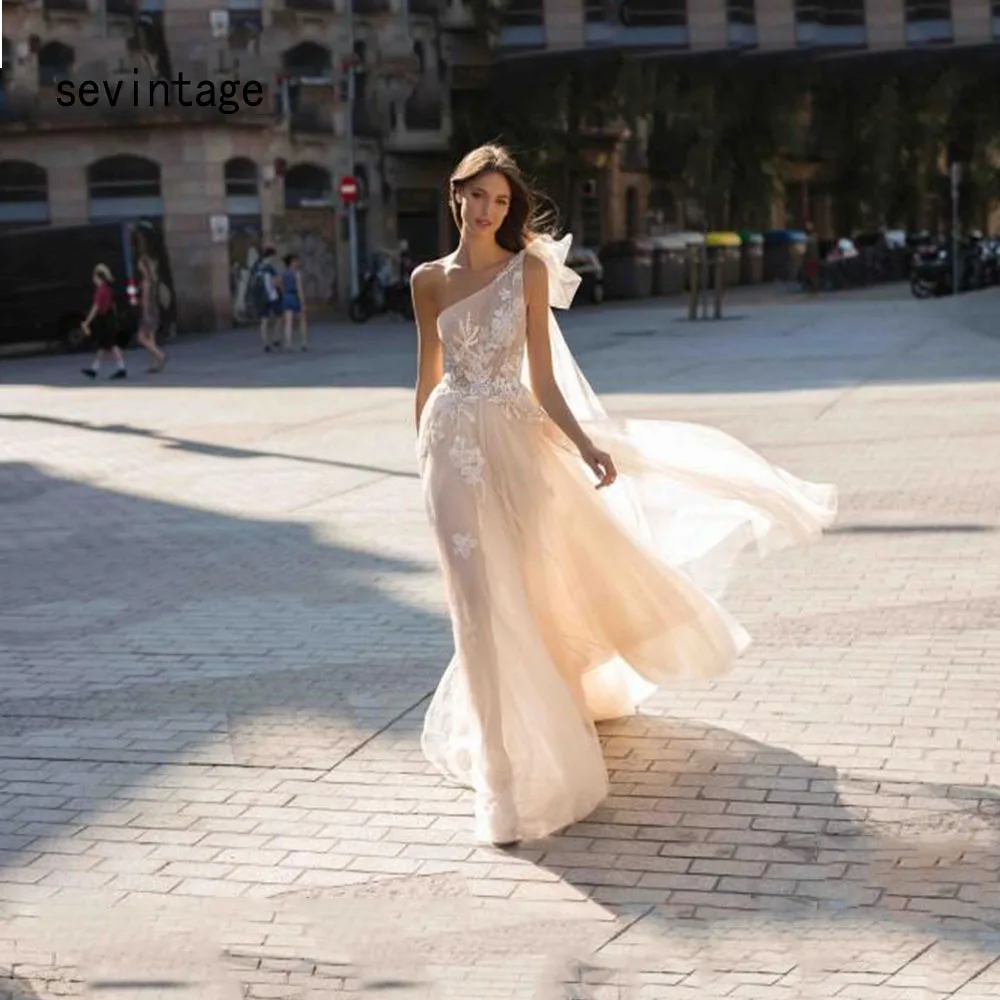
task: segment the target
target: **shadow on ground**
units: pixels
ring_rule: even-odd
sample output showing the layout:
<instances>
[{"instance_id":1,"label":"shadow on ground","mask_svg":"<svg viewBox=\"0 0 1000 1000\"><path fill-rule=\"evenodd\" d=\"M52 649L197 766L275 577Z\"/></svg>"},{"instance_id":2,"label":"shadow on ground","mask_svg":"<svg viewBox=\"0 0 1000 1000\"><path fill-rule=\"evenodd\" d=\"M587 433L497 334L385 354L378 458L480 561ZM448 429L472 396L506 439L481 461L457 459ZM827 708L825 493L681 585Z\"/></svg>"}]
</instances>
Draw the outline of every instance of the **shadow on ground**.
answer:
<instances>
[{"instance_id":1,"label":"shadow on ground","mask_svg":"<svg viewBox=\"0 0 1000 1000\"><path fill-rule=\"evenodd\" d=\"M724 729L654 716L639 716L599 726L611 778L611 795L587 821L568 828L561 836L525 845L525 849L541 853L539 864L600 903L644 915L634 929L617 940L617 946L657 942L677 932L679 920L709 938L715 924L745 920L795 923L801 935L803 922L846 918L904 925L936 937L983 943L1000 953L1000 789L887 780L820 765L781 747L769 746Z\"/></svg>"},{"instance_id":2,"label":"shadow on ground","mask_svg":"<svg viewBox=\"0 0 1000 1000\"><path fill-rule=\"evenodd\" d=\"M0 795L0 875L34 844L67 836L129 794L129 782L179 761L328 770L391 725L402 736L416 732L423 714L416 710L433 689L451 650L448 619L406 603L407 577L435 570L431 565L337 544L304 524L246 519L136 497L50 476L32 465L0 464L0 520L5 590L0 620L0 762L48 761L63 809L33 812L22 795ZM119 763L123 773L99 781L86 772Z\"/></svg>"},{"instance_id":3,"label":"shadow on ground","mask_svg":"<svg viewBox=\"0 0 1000 1000\"><path fill-rule=\"evenodd\" d=\"M0 969L0 1000L41 1000L41 995L36 990L30 981L18 976L4 978Z\"/></svg>"}]
</instances>

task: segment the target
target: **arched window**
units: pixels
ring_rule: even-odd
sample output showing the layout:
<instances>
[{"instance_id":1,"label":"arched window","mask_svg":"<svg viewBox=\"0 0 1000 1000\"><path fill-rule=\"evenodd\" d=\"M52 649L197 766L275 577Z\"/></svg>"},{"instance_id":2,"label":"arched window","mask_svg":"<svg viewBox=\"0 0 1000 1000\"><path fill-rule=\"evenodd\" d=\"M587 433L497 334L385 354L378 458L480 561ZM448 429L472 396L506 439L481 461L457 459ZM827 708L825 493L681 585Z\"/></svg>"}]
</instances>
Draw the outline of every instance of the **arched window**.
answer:
<instances>
[{"instance_id":1,"label":"arched window","mask_svg":"<svg viewBox=\"0 0 1000 1000\"><path fill-rule=\"evenodd\" d=\"M325 207L333 205L331 175L327 169L312 164L300 164L288 170L285 176L285 209L298 208Z\"/></svg>"},{"instance_id":2,"label":"arched window","mask_svg":"<svg viewBox=\"0 0 1000 1000\"><path fill-rule=\"evenodd\" d=\"M159 164L140 156L124 154L105 158L94 163L87 169L87 178L91 220L137 217L161 217L163 213Z\"/></svg>"},{"instance_id":3,"label":"arched window","mask_svg":"<svg viewBox=\"0 0 1000 1000\"><path fill-rule=\"evenodd\" d=\"M332 66L332 58L330 50L326 47L312 42L303 42L288 50L282 55L282 62L284 70L289 76L311 78L320 77L324 78L331 76Z\"/></svg>"},{"instance_id":4,"label":"arched window","mask_svg":"<svg viewBox=\"0 0 1000 1000\"><path fill-rule=\"evenodd\" d=\"M61 80L69 77L75 60L75 54L72 48L60 42L52 41L42 46L38 53L38 63L39 85L43 87L54 86Z\"/></svg>"},{"instance_id":5,"label":"arched window","mask_svg":"<svg viewBox=\"0 0 1000 1000\"><path fill-rule=\"evenodd\" d=\"M43 224L49 221L47 178L45 170L35 164L25 161L0 161L0 224Z\"/></svg>"},{"instance_id":6,"label":"arched window","mask_svg":"<svg viewBox=\"0 0 1000 1000\"><path fill-rule=\"evenodd\" d=\"M245 157L233 157L225 163L224 170L227 210L228 215L255 215L260 213L260 202L258 184L258 170L255 162Z\"/></svg>"}]
</instances>

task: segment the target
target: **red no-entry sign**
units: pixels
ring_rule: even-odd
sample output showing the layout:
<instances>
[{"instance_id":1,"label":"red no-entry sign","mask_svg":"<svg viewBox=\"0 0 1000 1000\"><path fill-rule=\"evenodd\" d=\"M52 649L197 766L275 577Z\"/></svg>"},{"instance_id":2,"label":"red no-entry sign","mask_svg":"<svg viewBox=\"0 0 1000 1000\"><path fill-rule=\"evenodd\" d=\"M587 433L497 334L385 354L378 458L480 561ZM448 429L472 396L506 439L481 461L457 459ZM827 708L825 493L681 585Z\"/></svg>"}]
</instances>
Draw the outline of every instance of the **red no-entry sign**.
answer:
<instances>
[{"instance_id":1,"label":"red no-entry sign","mask_svg":"<svg viewBox=\"0 0 1000 1000\"><path fill-rule=\"evenodd\" d=\"M356 201L358 194L358 187L356 178L352 176L344 176L340 178L339 189L340 196L343 202L348 203Z\"/></svg>"}]
</instances>

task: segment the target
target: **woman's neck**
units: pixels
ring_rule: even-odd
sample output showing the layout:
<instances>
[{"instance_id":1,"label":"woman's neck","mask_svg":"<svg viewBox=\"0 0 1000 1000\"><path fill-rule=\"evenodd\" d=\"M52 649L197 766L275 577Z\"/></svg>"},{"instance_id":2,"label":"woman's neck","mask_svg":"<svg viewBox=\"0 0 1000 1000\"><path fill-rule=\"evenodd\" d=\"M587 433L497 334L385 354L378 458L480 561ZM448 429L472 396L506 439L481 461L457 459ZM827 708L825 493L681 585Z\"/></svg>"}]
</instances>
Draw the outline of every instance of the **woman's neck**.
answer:
<instances>
[{"instance_id":1,"label":"woman's neck","mask_svg":"<svg viewBox=\"0 0 1000 1000\"><path fill-rule=\"evenodd\" d=\"M458 258L471 270L476 271L492 269L507 259L508 255L492 236L488 237L471 238L463 236L460 241L457 253Z\"/></svg>"}]
</instances>

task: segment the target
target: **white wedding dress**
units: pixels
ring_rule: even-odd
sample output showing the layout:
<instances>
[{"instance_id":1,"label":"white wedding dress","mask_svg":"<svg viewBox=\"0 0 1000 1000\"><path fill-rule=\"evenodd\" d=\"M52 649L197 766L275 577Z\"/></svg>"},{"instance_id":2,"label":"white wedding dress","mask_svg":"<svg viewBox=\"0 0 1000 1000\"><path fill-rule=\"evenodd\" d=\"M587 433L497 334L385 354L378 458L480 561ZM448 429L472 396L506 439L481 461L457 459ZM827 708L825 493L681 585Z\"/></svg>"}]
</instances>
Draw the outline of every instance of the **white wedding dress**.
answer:
<instances>
[{"instance_id":1,"label":"white wedding dress","mask_svg":"<svg viewBox=\"0 0 1000 1000\"><path fill-rule=\"evenodd\" d=\"M564 265L571 239L539 238L511 259L485 287L446 308L438 318L445 372L422 412L417 447L427 513L436 533L456 648L425 717L423 752L444 774L475 791L476 837L493 843L540 838L587 816L608 793L608 778L594 722L630 714L666 678L718 675L750 642L744 630L718 603L735 557L750 544L763 551L813 538L835 518L836 488L799 481L721 431L693 424L609 419L573 359L550 309L549 326L554 372L567 402L591 439L615 458L618 483L600 492L576 449L538 404L528 384L523 273L525 254L536 254L548 268L550 305L567 308L581 279Z\"/></svg>"}]
</instances>

